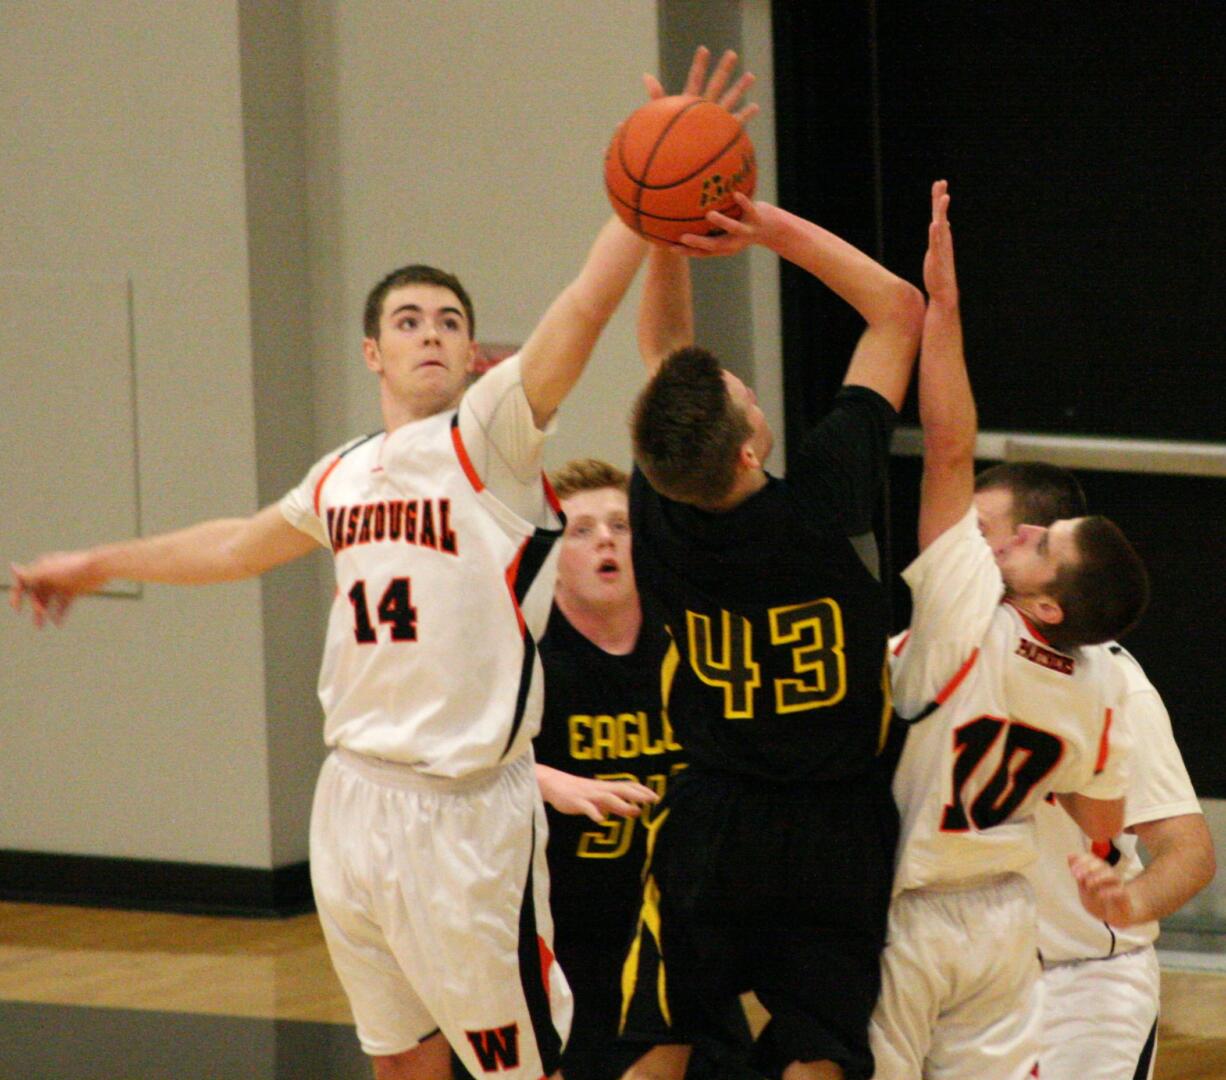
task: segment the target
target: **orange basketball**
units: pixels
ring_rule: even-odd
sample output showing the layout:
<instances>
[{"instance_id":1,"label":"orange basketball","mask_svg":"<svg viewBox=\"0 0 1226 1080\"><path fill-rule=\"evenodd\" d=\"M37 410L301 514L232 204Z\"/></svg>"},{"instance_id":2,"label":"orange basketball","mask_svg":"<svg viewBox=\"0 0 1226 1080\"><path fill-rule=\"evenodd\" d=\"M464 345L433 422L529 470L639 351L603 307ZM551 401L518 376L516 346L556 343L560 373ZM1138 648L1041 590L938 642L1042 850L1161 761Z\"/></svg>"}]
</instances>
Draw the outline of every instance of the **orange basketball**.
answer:
<instances>
[{"instance_id":1,"label":"orange basketball","mask_svg":"<svg viewBox=\"0 0 1226 1080\"><path fill-rule=\"evenodd\" d=\"M738 219L742 211L732 196L739 190L752 198L757 178L753 145L739 121L719 104L691 94L657 98L633 112L613 137L605 156L605 184L613 208L628 226L650 240L671 244L685 233L714 234L720 231L706 220L707 211L716 210Z\"/></svg>"}]
</instances>

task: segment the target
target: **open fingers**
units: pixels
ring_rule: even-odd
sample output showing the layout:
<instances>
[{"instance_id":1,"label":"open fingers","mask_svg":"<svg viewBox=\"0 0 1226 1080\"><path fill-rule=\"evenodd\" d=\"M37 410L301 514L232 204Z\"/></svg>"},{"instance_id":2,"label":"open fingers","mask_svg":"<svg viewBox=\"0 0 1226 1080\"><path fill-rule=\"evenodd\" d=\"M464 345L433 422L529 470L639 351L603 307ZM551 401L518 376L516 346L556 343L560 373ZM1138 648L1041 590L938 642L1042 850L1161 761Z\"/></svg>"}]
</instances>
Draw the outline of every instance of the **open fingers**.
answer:
<instances>
[{"instance_id":1,"label":"open fingers","mask_svg":"<svg viewBox=\"0 0 1226 1080\"><path fill-rule=\"evenodd\" d=\"M684 94L697 96L702 94L703 83L705 79L710 57L710 51L704 46L699 46L695 51L683 90Z\"/></svg>"},{"instance_id":2,"label":"open fingers","mask_svg":"<svg viewBox=\"0 0 1226 1080\"><path fill-rule=\"evenodd\" d=\"M718 103L729 111L733 111L740 98L755 84L756 78L752 73L747 72L742 74L730 89L719 98Z\"/></svg>"},{"instance_id":3,"label":"open fingers","mask_svg":"<svg viewBox=\"0 0 1226 1080\"><path fill-rule=\"evenodd\" d=\"M744 126L754 117L760 112L760 106L755 103L751 103L733 114L739 123Z\"/></svg>"},{"instance_id":4,"label":"open fingers","mask_svg":"<svg viewBox=\"0 0 1226 1080\"><path fill-rule=\"evenodd\" d=\"M934 223L946 224L949 201L947 180L937 180L932 187L932 215Z\"/></svg>"},{"instance_id":5,"label":"open fingers","mask_svg":"<svg viewBox=\"0 0 1226 1080\"><path fill-rule=\"evenodd\" d=\"M643 81L648 94L649 99L654 100L665 96L665 90L657 77L649 73L643 74Z\"/></svg>"},{"instance_id":6,"label":"open fingers","mask_svg":"<svg viewBox=\"0 0 1226 1080\"><path fill-rule=\"evenodd\" d=\"M737 52L727 48L721 56L702 93L706 99L723 103L721 97L735 67L738 59ZM730 93L737 91L735 85Z\"/></svg>"}]
</instances>

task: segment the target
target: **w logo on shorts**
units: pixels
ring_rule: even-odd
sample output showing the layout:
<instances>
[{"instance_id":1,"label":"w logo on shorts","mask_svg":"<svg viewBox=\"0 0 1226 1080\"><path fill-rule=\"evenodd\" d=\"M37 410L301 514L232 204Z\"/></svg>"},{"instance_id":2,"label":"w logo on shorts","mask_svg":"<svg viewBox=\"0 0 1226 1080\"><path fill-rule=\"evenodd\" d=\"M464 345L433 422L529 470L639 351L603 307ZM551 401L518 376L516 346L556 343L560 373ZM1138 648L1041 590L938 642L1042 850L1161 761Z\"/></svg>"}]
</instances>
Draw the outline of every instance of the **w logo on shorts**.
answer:
<instances>
[{"instance_id":1,"label":"w logo on shorts","mask_svg":"<svg viewBox=\"0 0 1226 1080\"><path fill-rule=\"evenodd\" d=\"M482 1070L486 1073L517 1068L519 1064L518 1035L518 1025L514 1023L503 1027L478 1031L466 1031L465 1033L480 1063Z\"/></svg>"}]
</instances>

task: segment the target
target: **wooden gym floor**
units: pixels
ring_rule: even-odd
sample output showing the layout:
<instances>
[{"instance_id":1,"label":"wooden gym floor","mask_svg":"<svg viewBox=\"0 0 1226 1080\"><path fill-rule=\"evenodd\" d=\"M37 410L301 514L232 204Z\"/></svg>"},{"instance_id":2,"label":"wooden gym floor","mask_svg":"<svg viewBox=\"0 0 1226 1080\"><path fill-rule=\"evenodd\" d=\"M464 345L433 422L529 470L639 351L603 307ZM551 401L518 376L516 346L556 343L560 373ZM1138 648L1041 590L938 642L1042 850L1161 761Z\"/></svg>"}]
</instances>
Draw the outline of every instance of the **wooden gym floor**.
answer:
<instances>
[{"instance_id":1,"label":"wooden gym floor","mask_svg":"<svg viewBox=\"0 0 1226 1080\"><path fill-rule=\"evenodd\" d=\"M370 1073L356 1043L346 1001L332 972L315 915L274 920L209 917L0 902L0 1080L314 1080L369 1080ZM1178 969L1207 966L1188 953L1163 953L1163 1006L1156 1080L1226 1080L1226 962L1215 971Z\"/></svg>"}]
</instances>

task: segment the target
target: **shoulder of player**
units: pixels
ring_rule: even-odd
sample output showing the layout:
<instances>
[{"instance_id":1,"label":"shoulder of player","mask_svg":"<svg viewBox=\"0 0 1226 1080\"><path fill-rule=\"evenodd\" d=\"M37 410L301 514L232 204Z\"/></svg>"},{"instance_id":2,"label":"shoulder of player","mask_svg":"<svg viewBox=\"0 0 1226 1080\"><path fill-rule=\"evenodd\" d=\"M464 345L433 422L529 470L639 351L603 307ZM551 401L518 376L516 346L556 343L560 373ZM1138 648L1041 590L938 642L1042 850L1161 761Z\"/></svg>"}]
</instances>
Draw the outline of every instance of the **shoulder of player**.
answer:
<instances>
[{"instance_id":1,"label":"shoulder of player","mask_svg":"<svg viewBox=\"0 0 1226 1080\"><path fill-rule=\"evenodd\" d=\"M902 577L914 591L925 578L937 572L956 574L961 581L982 580L985 587L997 588L1003 594L1003 581L990 549L979 528L976 513L972 505L961 519L943 532L903 570Z\"/></svg>"},{"instance_id":2,"label":"shoulder of player","mask_svg":"<svg viewBox=\"0 0 1226 1080\"><path fill-rule=\"evenodd\" d=\"M524 395L521 353L517 352L480 373L466 386L460 404L483 414L494 411L507 393L517 391Z\"/></svg>"}]
</instances>

